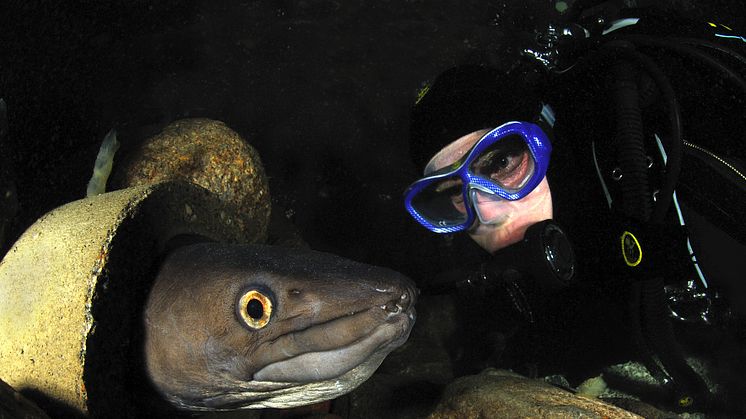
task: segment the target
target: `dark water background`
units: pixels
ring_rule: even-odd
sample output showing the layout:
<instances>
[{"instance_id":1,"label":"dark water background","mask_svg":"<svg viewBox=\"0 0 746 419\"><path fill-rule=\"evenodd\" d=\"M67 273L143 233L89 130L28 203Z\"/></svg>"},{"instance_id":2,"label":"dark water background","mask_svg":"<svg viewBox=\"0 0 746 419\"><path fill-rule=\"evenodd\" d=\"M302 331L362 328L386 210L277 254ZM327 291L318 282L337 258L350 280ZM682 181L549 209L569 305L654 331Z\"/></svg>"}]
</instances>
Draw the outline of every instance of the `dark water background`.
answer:
<instances>
[{"instance_id":1,"label":"dark water background","mask_svg":"<svg viewBox=\"0 0 746 419\"><path fill-rule=\"evenodd\" d=\"M433 235L409 220L402 203L402 191L417 175L408 155L408 121L410 108L425 82L481 50L509 51L516 32L545 28L548 21L562 21L553 1L361 1L357 0L209 1L0 1L0 96L8 103L9 139L0 146L0 186L9 179L17 185L19 209L0 254L38 217L57 206L83 197L102 138L112 128L117 128L124 151L178 118L203 117L222 120L258 149L269 177L274 211L291 221L313 248L409 272L417 271L427 256ZM746 28L746 8L742 1L669 0L649 3L698 20L718 21L734 28ZM599 347L607 344L600 338L591 336Z\"/></svg>"},{"instance_id":2,"label":"dark water background","mask_svg":"<svg viewBox=\"0 0 746 419\"><path fill-rule=\"evenodd\" d=\"M407 155L408 111L421 85L436 74L488 46L508 49L515 29L543 28L549 20L562 20L552 1L349 1L313 0L198 2L192 1L3 1L0 10L0 94L9 106L10 137L0 150L14 168L20 207L10 242L42 213L83 196L101 138L114 126L125 149L173 120L186 117L205 117L223 120L259 150L269 175L275 210L293 222L312 247L360 260L386 264L389 255L408 251L402 229L412 229L402 207L401 192L416 175ZM693 16L743 27L743 5L736 1L697 2L693 0L656 3Z\"/></svg>"}]
</instances>

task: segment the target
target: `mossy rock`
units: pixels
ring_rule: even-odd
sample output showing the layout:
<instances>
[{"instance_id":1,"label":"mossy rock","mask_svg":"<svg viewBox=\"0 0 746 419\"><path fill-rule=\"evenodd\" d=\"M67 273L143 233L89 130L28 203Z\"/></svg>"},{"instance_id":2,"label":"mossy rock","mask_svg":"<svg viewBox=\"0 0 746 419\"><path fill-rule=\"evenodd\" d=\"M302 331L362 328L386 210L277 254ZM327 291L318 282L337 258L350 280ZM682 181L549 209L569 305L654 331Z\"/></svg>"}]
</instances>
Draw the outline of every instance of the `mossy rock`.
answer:
<instances>
[{"instance_id":1,"label":"mossy rock","mask_svg":"<svg viewBox=\"0 0 746 419\"><path fill-rule=\"evenodd\" d=\"M177 180L196 184L212 192L222 203L224 211L234 214L235 227L240 231L266 239L270 212L270 193L266 175L258 151L241 136L221 121L203 118L190 118L177 120L169 124L159 133L149 138L124 154L115 158L111 185L114 189Z\"/></svg>"}]
</instances>

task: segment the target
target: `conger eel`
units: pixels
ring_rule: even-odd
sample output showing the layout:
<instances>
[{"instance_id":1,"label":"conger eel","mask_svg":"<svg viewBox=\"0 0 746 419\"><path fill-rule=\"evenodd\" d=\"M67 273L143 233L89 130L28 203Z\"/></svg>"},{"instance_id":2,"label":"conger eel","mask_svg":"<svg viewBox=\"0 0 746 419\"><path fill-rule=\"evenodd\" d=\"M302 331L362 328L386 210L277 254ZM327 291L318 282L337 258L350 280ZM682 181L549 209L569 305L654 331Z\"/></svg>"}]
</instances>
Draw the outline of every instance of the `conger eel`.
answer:
<instances>
[{"instance_id":1,"label":"conger eel","mask_svg":"<svg viewBox=\"0 0 746 419\"><path fill-rule=\"evenodd\" d=\"M415 321L414 301L418 292L409 279L394 271L359 263L321 252L269 246L202 243L178 248L165 258L150 293L144 314L146 372L160 394L176 407L189 410L223 410L249 408L286 408L331 399L351 391L371 375L390 352L405 342Z\"/></svg>"}]
</instances>

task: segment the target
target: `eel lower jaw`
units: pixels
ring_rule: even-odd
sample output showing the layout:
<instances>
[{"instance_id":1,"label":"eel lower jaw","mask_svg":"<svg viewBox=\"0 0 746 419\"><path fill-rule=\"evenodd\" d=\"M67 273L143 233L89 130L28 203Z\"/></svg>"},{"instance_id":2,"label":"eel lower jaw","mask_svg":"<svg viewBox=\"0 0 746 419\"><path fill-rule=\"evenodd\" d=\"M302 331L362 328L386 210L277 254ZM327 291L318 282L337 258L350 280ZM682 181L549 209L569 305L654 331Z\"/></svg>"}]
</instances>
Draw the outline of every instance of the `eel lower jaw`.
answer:
<instances>
[{"instance_id":1,"label":"eel lower jaw","mask_svg":"<svg viewBox=\"0 0 746 419\"><path fill-rule=\"evenodd\" d=\"M382 309L385 313L385 319L367 335L346 346L323 351L306 352L265 366L254 374L253 380L263 382L306 383L331 380L341 376L363 363L374 354L387 354L403 344L408 337L415 320L416 313L412 305L404 306L390 303L369 309L374 310Z\"/></svg>"}]
</instances>

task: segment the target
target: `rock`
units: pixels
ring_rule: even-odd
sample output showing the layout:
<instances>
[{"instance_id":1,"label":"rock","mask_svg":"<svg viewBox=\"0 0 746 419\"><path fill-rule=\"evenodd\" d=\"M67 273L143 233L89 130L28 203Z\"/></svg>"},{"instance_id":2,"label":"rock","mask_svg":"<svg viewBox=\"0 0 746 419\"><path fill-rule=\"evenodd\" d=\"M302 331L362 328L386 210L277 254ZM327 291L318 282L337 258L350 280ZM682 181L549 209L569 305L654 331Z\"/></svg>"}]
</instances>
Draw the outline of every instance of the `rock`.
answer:
<instances>
[{"instance_id":1,"label":"rock","mask_svg":"<svg viewBox=\"0 0 746 419\"><path fill-rule=\"evenodd\" d=\"M120 162L115 161L112 184L116 189L173 180L180 180L196 184L215 194L222 202L225 210L220 214L235 214L235 226L242 232L259 235L263 242L267 237L270 209L270 197L268 183L258 152L237 133L220 121L200 118L176 120L157 134L126 154Z\"/></svg>"},{"instance_id":2,"label":"rock","mask_svg":"<svg viewBox=\"0 0 746 419\"><path fill-rule=\"evenodd\" d=\"M636 399L619 397L604 397L602 400L624 409L635 413L647 419L675 419L681 417L678 414L661 410L649 404Z\"/></svg>"},{"instance_id":3,"label":"rock","mask_svg":"<svg viewBox=\"0 0 746 419\"><path fill-rule=\"evenodd\" d=\"M579 396L551 385L543 381L531 379L503 370L488 369L479 374L460 378L448 385L436 409L428 418L434 419L497 418L526 418L531 417L556 418L642 418L637 415L595 399Z\"/></svg>"}]
</instances>

